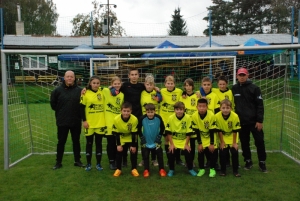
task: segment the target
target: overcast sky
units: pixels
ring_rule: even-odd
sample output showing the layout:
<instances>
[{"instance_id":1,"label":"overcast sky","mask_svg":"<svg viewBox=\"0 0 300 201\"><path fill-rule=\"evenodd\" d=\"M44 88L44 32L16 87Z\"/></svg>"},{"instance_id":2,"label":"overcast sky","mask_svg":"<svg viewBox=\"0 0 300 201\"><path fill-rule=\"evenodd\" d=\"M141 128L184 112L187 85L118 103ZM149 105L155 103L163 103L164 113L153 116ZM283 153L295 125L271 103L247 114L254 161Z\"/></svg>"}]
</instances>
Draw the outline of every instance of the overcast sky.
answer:
<instances>
[{"instance_id":1,"label":"overcast sky","mask_svg":"<svg viewBox=\"0 0 300 201\"><path fill-rule=\"evenodd\" d=\"M109 4L116 4L118 8L113 8L117 15L119 21L121 21L121 25L125 28L127 36L148 36L167 35L167 30L169 23L172 19L171 16L174 12L175 8L180 7L181 9L181 14L186 21L188 26L189 35L200 36L198 35L203 35L203 31L207 26L207 21L202 20L208 13L206 8L213 4L211 0L110 0ZM57 24L57 33L61 35L70 35L72 28L70 21L79 13L86 14L90 13L93 9L91 2L94 0L53 0L57 7L57 10L59 17ZM100 3L107 4L107 0L99 0Z\"/></svg>"}]
</instances>

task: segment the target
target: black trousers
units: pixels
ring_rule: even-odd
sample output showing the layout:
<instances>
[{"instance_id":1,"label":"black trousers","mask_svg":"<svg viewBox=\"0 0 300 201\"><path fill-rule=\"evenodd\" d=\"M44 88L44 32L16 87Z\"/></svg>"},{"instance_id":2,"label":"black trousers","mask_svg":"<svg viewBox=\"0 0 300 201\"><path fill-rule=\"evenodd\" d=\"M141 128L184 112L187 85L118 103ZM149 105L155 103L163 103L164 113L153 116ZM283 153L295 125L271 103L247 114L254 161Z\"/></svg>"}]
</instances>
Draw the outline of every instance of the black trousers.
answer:
<instances>
[{"instance_id":1,"label":"black trousers","mask_svg":"<svg viewBox=\"0 0 300 201\"><path fill-rule=\"evenodd\" d=\"M191 157L192 161L194 161L195 155L195 146L196 138L190 138L190 143L191 153Z\"/></svg>"},{"instance_id":2,"label":"black trousers","mask_svg":"<svg viewBox=\"0 0 300 201\"><path fill-rule=\"evenodd\" d=\"M94 133L93 135L87 136L86 137L86 156L87 164L91 164L91 161L93 149L93 143L95 137L96 153L96 160L97 164L99 164L101 163L102 155L102 140L104 136L105 135L102 135Z\"/></svg>"},{"instance_id":3,"label":"black trousers","mask_svg":"<svg viewBox=\"0 0 300 201\"><path fill-rule=\"evenodd\" d=\"M243 153L242 154L244 158L244 162L245 161L253 158L251 156L250 143L250 132L251 132L254 139L258 157L259 161L265 161L266 159L266 155L264 138L264 134L263 130L259 131L255 128L255 124L250 124L252 125L242 125L241 127L241 131L239 132L239 136Z\"/></svg>"},{"instance_id":4,"label":"black trousers","mask_svg":"<svg viewBox=\"0 0 300 201\"><path fill-rule=\"evenodd\" d=\"M115 162L116 158L117 147L116 146L116 140L114 135L106 135L107 140L107 144L106 149L108 157L110 164Z\"/></svg>"},{"instance_id":5,"label":"black trousers","mask_svg":"<svg viewBox=\"0 0 300 201\"><path fill-rule=\"evenodd\" d=\"M161 147L157 149L155 148L149 149L151 148L142 148L142 154L144 162L144 170L149 170L149 158L150 152L153 157L153 152L155 152L155 155L157 155L158 162L159 166L159 170L162 169L164 169L163 152L162 148Z\"/></svg>"},{"instance_id":6,"label":"black trousers","mask_svg":"<svg viewBox=\"0 0 300 201\"><path fill-rule=\"evenodd\" d=\"M218 156L218 152L217 148L213 150L215 151L214 152L210 152L207 146L202 152L198 152L198 161L199 167L200 169L204 169L204 160L205 156L208 157L208 161L210 161L210 163L209 164L211 169L214 168L215 168L216 163Z\"/></svg>"},{"instance_id":7,"label":"black trousers","mask_svg":"<svg viewBox=\"0 0 300 201\"><path fill-rule=\"evenodd\" d=\"M58 126L57 129L57 137L58 141L57 148L56 162L59 163L61 163L62 162L65 146L68 136L69 131L70 131L72 139L73 146L74 160L75 162L79 161L81 157L80 152L81 152L80 141L81 127L81 123L79 123L79 124L72 127L62 126Z\"/></svg>"},{"instance_id":8,"label":"black trousers","mask_svg":"<svg viewBox=\"0 0 300 201\"><path fill-rule=\"evenodd\" d=\"M235 149L235 148L228 146L230 145L225 145L226 147L222 149L219 149L220 155L221 170L222 172L226 172L226 170L227 156L229 155L229 151L231 152L231 156L233 172L238 172L238 150Z\"/></svg>"},{"instance_id":9,"label":"black trousers","mask_svg":"<svg viewBox=\"0 0 300 201\"><path fill-rule=\"evenodd\" d=\"M178 149L182 151L180 152L185 156L185 160L188 168L188 170L192 170L193 168L193 163L191 157L191 152L186 151L188 150L184 150ZM174 170L175 166L176 153L175 149L173 153L169 151L167 154L168 157L169 167L170 170Z\"/></svg>"},{"instance_id":10,"label":"black trousers","mask_svg":"<svg viewBox=\"0 0 300 201\"><path fill-rule=\"evenodd\" d=\"M121 147L123 147L123 151L121 152L117 151L116 161L117 163L117 169L121 170L122 168L122 159L124 155L123 152L128 150L130 148L131 144L132 143L126 143ZM136 169L137 165L137 149L135 153L130 152L130 159L131 161L132 169Z\"/></svg>"}]
</instances>

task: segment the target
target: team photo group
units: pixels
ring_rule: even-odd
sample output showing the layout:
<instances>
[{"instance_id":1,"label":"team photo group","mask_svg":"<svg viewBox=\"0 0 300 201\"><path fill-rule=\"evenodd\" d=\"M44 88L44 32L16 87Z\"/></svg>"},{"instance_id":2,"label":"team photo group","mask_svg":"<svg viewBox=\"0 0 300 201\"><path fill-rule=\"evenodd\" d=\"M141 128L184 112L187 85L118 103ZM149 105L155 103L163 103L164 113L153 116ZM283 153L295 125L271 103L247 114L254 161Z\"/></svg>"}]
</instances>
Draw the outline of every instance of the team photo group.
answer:
<instances>
[{"instance_id":1,"label":"team photo group","mask_svg":"<svg viewBox=\"0 0 300 201\"><path fill-rule=\"evenodd\" d=\"M128 166L127 159L129 154L132 175L136 177L140 175L136 166L144 166L143 177L150 177L150 165L157 166L157 173L152 169L151 174L158 174L162 177L175 175L175 165L185 166L189 175L201 177L206 174L210 177L215 177L216 175L225 176L231 171L235 177L240 177L239 168L250 170L253 166L250 145L250 133L252 134L257 151L259 171L266 173L266 155L263 128L264 112L263 100L260 88L249 79L249 73L247 69L242 67L237 70L237 83L229 90L226 76L217 77L217 88L212 88L212 80L208 77L204 77L201 82L201 86L195 86L194 81L190 78L185 79L183 83L175 83L174 77L170 75L165 77L164 88L156 87L153 75L147 75L143 83L138 82L139 78L139 71L133 68L128 71L129 81L124 82L118 77L113 77L108 88L101 86L100 77L94 76L90 77L87 86L82 89L77 85L74 71L66 71L62 84L52 91L50 99L51 108L55 111L57 130L57 137L56 162L52 170L62 169L63 156L69 132L71 136L74 155L74 166L79 166L90 172L93 168L99 171L103 171L102 160L102 153L105 148L109 162L109 169L114 170L113 176L118 177L127 172L121 169ZM80 136L83 130L86 140L86 165L81 162L81 154ZM244 164L239 165L239 150L241 150ZM103 148L103 137L108 141ZM138 162L138 153L142 154ZM182 86L183 90L177 86Z\"/></svg>"}]
</instances>

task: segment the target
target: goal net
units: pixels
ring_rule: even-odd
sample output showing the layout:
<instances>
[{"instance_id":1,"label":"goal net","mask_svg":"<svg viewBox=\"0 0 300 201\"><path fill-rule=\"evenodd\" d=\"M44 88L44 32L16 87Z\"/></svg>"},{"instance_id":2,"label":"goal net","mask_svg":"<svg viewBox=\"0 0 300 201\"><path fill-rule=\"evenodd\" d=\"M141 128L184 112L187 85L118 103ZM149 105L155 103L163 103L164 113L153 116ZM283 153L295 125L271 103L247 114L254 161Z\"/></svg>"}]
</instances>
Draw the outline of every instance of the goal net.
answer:
<instances>
[{"instance_id":1,"label":"goal net","mask_svg":"<svg viewBox=\"0 0 300 201\"><path fill-rule=\"evenodd\" d=\"M261 88L265 107L265 117L264 124L265 140L267 151L273 152L277 151L285 154L294 160L300 162L300 139L299 118L300 110L299 83L297 67L298 61L296 56L290 54L290 49L286 48L278 53L268 53L236 55L227 56L225 52L218 55L216 50L211 52L211 56L188 53L181 49L185 54L160 57L162 53L153 49L152 52L159 55L154 57L143 57L143 50L139 53L130 50L122 51L112 54L106 53L104 49L98 52L105 55L101 57L92 54L72 54L71 58L61 57L67 53L62 50L41 51L25 50L21 53L16 54L13 50L5 50L2 54L2 87L4 119L4 127L5 169L34 154L55 154L57 141L57 133L54 115L49 103L50 92L62 83L65 70L74 70L76 77L76 81L79 86L85 87L91 75L98 75L101 80L101 86L105 87L109 86L112 77L118 76L124 81L128 81L128 68L137 68L140 75L139 82L144 82L145 75L152 74L158 87L163 88L165 76L174 75L176 82L176 87L183 88L183 81L187 78L193 78L196 90L200 87L202 78L208 75L213 81L213 87L217 87L216 80L220 75L226 75L229 81L229 89L236 81L236 70L241 67L246 67L249 71L251 80ZM72 153L72 144L69 136L65 149L65 153ZM83 133L81 139L82 150L85 150L85 141ZM251 150L256 151L253 141L251 141ZM107 140L103 140L104 148ZM48 160L54 161L55 157Z\"/></svg>"}]
</instances>

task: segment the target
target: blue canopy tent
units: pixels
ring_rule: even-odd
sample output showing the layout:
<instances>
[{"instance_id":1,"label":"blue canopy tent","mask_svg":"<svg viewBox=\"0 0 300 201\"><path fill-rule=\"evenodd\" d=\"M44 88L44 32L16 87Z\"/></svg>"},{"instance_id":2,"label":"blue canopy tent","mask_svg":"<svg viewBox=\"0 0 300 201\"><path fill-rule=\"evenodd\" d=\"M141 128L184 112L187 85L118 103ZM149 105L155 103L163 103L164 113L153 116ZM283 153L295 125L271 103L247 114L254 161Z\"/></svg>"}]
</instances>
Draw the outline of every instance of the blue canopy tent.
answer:
<instances>
[{"instance_id":1,"label":"blue canopy tent","mask_svg":"<svg viewBox=\"0 0 300 201\"><path fill-rule=\"evenodd\" d=\"M196 52L195 55L198 56L236 56L237 54L237 52L233 51L223 51L225 52L221 51L223 52ZM224 47L224 46L213 41L211 41L211 47ZM200 48L209 48L210 46L209 41L208 41L205 43L198 47Z\"/></svg>"},{"instance_id":2,"label":"blue canopy tent","mask_svg":"<svg viewBox=\"0 0 300 201\"><path fill-rule=\"evenodd\" d=\"M262 54L277 54L282 52L284 50L248 50L244 51L238 51L238 55L245 55ZM240 46L269 46L269 44L263 42L255 39L253 38L251 38L242 45Z\"/></svg>"},{"instance_id":3,"label":"blue canopy tent","mask_svg":"<svg viewBox=\"0 0 300 201\"><path fill-rule=\"evenodd\" d=\"M89 62L90 60L90 58L108 58L103 54L77 54L73 53L75 54L64 54L58 55L58 60L61 61L66 61L77 62L75 61L82 62ZM83 44L79 46L74 48L73 50L91 50L94 49L89 46L84 44Z\"/></svg>"},{"instance_id":4,"label":"blue canopy tent","mask_svg":"<svg viewBox=\"0 0 300 201\"><path fill-rule=\"evenodd\" d=\"M141 56L143 58L167 57L186 57L195 56L195 54L193 53L187 52L184 52L180 53L146 53ZM153 49L167 49L176 48L180 48L180 47L172 43L167 40L165 41Z\"/></svg>"}]
</instances>

